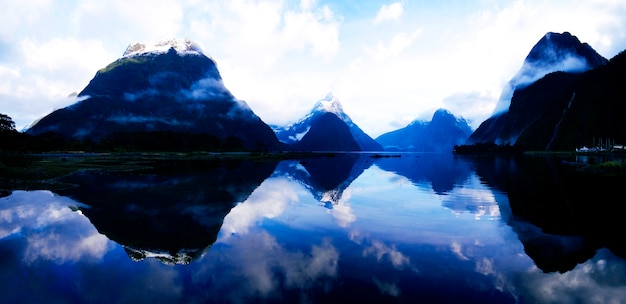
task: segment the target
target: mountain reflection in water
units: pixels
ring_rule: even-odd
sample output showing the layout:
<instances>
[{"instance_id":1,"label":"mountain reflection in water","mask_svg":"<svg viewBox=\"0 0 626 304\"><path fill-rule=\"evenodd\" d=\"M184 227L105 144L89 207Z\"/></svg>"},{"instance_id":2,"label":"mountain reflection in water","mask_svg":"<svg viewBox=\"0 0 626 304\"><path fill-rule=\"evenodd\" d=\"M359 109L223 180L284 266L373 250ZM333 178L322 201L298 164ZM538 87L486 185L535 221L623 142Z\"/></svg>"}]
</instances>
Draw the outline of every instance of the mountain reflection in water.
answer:
<instances>
[{"instance_id":1,"label":"mountain reflection in water","mask_svg":"<svg viewBox=\"0 0 626 304\"><path fill-rule=\"evenodd\" d=\"M623 230L614 202L620 195L606 185L568 171L558 159L467 157L439 154L402 154L398 157L378 157L356 153L283 161L214 161L172 160L155 163L153 169L133 172L81 172L64 179L78 187L54 193L47 191L17 191L3 193L0 199L0 265L0 297L4 301L26 303L57 302L225 303L258 302L346 302L580 303L619 302L626 298L626 264L619 232ZM589 203L580 199L593 192L605 201ZM585 215L604 218L605 222L595 225Z\"/></svg>"},{"instance_id":2,"label":"mountain reflection in water","mask_svg":"<svg viewBox=\"0 0 626 304\"><path fill-rule=\"evenodd\" d=\"M192 161L179 160L175 161L162 161L154 164L155 169L148 172L132 173L114 173L80 172L64 180L79 186L66 191L65 195L88 206L79 208L99 231L110 239L124 246L130 257L138 261L148 256L156 256L165 263L187 264L204 252L215 242L224 218L237 203L242 202L271 174L275 166L273 162L256 162L237 160L198 160Z\"/></svg>"}]
</instances>

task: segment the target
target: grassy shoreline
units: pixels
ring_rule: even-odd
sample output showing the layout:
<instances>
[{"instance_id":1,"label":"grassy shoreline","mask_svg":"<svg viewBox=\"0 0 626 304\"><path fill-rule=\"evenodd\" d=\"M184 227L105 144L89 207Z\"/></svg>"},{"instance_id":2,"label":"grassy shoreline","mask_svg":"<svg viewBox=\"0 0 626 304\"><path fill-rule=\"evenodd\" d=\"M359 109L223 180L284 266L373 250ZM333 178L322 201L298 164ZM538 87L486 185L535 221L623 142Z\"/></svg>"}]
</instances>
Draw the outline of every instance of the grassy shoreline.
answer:
<instances>
[{"instance_id":1,"label":"grassy shoreline","mask_svg":"<svg viewBox=\"0 0 626 304\"><path fill-rule=\"evenodd\" d=\"M62 177L81 171L136 171L153 169L156 162L171 161L175 162L188 161L218 161L223 160L264 162L268 161L275 162L291 159L320 158L321 157L332 158L342 154L354 154L349 152L272 152L268 153L252 152L132 152L97 153L77 151L58 151L56 152L31 154L23 153L0 153L0 191L25 190L55 190L74 186L60 181ZM626 176L626 163L622 161L607 161L603 162L584 164L585 163L563 162L568 166L579 172L596 175ZM601 154L584 154L567 151L528 151L522 154L530 157L543 156L603 155ZM399 157L397 154L381 152L359 152L374 158Z\"/></svg>"},{"instance_id":2,"label":"grassy shoreline","mask_svg":"<svg viewBox=\"0 0 626 304\"><path fill-rule=\"evenodd\" d=\"M232 161L278 162L282 160L307 158L334 157L343 152L273 152L269 153L249 152L132 152L106 153L94 153L78 151L59 151L47 153L0 153L0 191L23 190L51 190L67 188L73 186L59 181L62 177L84 170L97 171L135 171L152 169L154 164L158 162L170 161L174 162L213 161L227 160ZM372 155L386 155L381 153Z\"/></svg>"}]
</instances>

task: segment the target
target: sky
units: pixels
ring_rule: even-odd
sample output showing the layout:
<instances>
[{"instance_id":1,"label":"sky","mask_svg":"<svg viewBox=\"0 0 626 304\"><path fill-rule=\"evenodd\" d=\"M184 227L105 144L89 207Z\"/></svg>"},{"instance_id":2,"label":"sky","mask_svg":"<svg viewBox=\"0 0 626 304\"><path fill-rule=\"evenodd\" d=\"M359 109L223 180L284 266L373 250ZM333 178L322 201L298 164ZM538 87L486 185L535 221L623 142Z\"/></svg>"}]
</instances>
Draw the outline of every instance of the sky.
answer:
<instances>
[{"instance_id":1,"label":"sky","mask_svg":"<svg viewBox=\"0 0 626 304\"><path fill-rule=\"evenodd\" d=\"M430 120L437 109L443 108L470 121L474 129L493 113L503 87L519 69L531 48L548 32L569 32L590 45L607 60L626 49L626 0L579 1L503 0L384 1L246 0L219 1L205 0L113 0L107 1L85 0L0 0L0 92L0 112L13 118L19 131L55 110L73 104L77 100L68 96L83 89L100 69L122 56L129 44L136 42L153 44L174 38L188 38L200 45L205 54L215 60L225 85L236 98L245 101L265 123L281 125L296 121L310 111L316 102L331 93L337 97L352 120L372 137L403 127L415 119Z\"/></svg>"}]
</instances>

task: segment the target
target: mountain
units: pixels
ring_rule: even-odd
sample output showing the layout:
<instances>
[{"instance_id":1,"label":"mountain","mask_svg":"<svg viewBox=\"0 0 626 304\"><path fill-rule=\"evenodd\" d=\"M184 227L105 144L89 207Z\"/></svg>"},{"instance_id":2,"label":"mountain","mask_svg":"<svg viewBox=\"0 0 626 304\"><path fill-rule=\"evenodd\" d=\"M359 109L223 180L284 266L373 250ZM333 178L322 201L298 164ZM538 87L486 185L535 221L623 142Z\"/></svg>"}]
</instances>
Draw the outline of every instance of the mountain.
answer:
<instances>
[{"instance_id":1,"label":"mountain","mask_svg":"<svg viewBox=\"0 0 626 304\"><path fill-rule=\"evenodd\" d=\"M66 139L124 145L133 144L137 145L165 147L173 145L194 145L207 149L277 150L282 147L272 130L256 115L244 101L236 99L224 85L215 61L204 54L196 44L189 40L172 39L150 46L139 43L130 44L122 57L97 72L95 76L78 95L79 101L67 107L55 111L35 123L25 132L34 136L51 132L62 135Z\"/></svg>"},{"instance_id":2,"label":"mountain","mask_svg":"<svg viewBox=\"0 0 626 304\"><path fill-rule=\"evenodd\" d=\"M344 121L332 113L327 112L322 114L312 123L307 132L300 141L296 142L292 145L296 150L303 151L360 151L361 149L359 145L352 135L351 131Z\"/></svg>"},{"instance_id":3,"label":"mountain","mask_svg":"<svg viewBox=\"0 0 626 304\"><path fill-rule=\"evenodd\" d=\"M463 144L473 131L465 119L456 117L448 111L444 109L439 109L434 114L430 122L420 121L414 121L405 127L400 129L383 134L376 138L376 141L382 145L385 150L392 151L438 152L451 152L455 145Z\"/></svg>"},{"instance_id":4,"label":"mountain","mask_svg":"<svg viewBox=\"0 0 626 304\"><path fill-rule=\"evenodd\" d=\"M526 112L524 105L531 99L545 100L547 105L543 107L543 111L519 136L515 145L534 150L573 150L584 146L591 147L598 144L601 139L606 144L607 140L622 145L626 142L626 52L622 52L610 59L608 63L581 74L563 73L555 73L515 94L508 116L519 116ZM549 84L555 82L554 86Z\"/></svg>"},{"instance_id":5,"label":"mountain","mask_svg":"<svg viewBox=\"0 0 626 304\"><path fill-rule=\"evenodd\" d=\"M515 76L506 84L502 91L501 96L492 116L482 123L467 140L466 144L484 143L507 144L515 144L519 135L536 119L541 116L545 107L551 107L545 100L541 102L537 99L527 98L529 104L519 104L518 91L522 90L548 75L554 72L565 72L573 74L578 74L606 64L608 60L600 55L587 43L583 43L576 37L567 32L561 34L549 32L540 39L531 50L525 59L522 66ZM548 94L559 94L557 86L563 86L568 80L559 76L550 76L549 84L542 84L552 88L548 90ZM509 112L514 98L518 100L518 107L523 108L512 116ZM545 96L548 100L552 98Z\"/></svg>"},{"instance_id":6,"label":"mountain","mask_svg":"<svg viewBox=\"0 0 626 304\"><path fill-rule=\"evenodd\" d=\"M299 150L352 151L380 151L384 149L373 139L358 127L344 111L342 106L338 99L333 95L329 93L324 99L318 101L310 112L298 121L289 125L282 127L275 126L274 129L276 135L281 142L291 145ZM334 115L337 119L333 118Z\"/></svg>"}]
</instances>

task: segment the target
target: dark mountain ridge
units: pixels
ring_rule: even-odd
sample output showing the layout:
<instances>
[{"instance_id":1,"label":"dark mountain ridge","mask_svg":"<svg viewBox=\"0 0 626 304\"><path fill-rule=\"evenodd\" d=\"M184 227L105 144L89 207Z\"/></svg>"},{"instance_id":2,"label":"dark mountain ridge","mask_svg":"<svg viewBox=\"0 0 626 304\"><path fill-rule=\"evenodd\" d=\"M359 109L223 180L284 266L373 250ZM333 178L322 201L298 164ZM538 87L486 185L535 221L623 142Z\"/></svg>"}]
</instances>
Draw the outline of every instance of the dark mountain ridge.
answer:
<instances>
[{"instance_id":1,"label":"dark mountain ridge","mask_svg":"<svg viewBox=\"0 0 626 304\"><path fill-rule=\"evenodd\" d=\"M310 127L309 131L303 136L301 140L293 144L292 145L295 150L302 151L360 151L361 149L359 145L354 138L353 138L349 128L342 120L332 113L326 112L319 117Z\"/></svg>"},{"instance_id":2,"label":"dark mountain ridge","mask_svg":"<svg viewBox=\"0 0 626 304\"><path fill-rule=\"evenodd\" d=\"M101 142L139 141L147 137L157 142L162 134L167 133L174 137L205 140L196 144L206 148L222 148L252 150L278 150L282 148L273 132L248 106L245 102L237 99L224 86L215 62L200 52L191 41L184 40L182 50L180 41L175 40L165 52L133 52L134 45L129 46L124 56L100 70L78 96L84 100L53 112L40 120L27 130L27 134L38 135L50 132L58 134L67 139Z\"/></svg>"},{"instance_id":3,"label":"dark mountain ridge","mask_svg":"<svg viewBox=\"0 0 626 304\"><path fill-rule=\"evenodd\" d=\"M606 64L581 74L558 73L552 77L561 79L559 84L551 87L555 96L550 101L549 107L544 111L542 116L536 120L519 136L517 144L526 148L536 150L572 150L584 146L590 147L601 138L621 144L626 143L626 54L623 50ZM521 103L528 99L525 94L543 94L540 84L533 84L515 100Z\"/></svg>"},{"instance_id":4,"label":"dark mountain ridge","mask_svg":"<svg viewBox=\"0 0 626 304\"><path fill-rule=\"evenodd\" d=\"M466 144L489 143L501 145L508 144L514 145L521 134L547 112L560 108L553 101L563 93L559 88L567 87L574 74L579 74L604 65L609 61L601 56L586 43L581 43L579 39L567 32L560 34L550 32L543 36L531 50L525 59L522 67L503 89L501 97L493 115L482 123L469 137ZM540 89L525 89L536 84ZM567 72L562 74L553 74L556 72Z\"/></svg>"},{"instance_id":5,"label":"dark mountain ridge","mask_svg":"<svg viewBox=\"0 0 626 304\"><path fill-rule=\"evenodd\" d=\"M582 73L553 72L547 75L529 86L516 90L511 102L509 111L497 117L498 123L492 123L490 127L497 126L500 139L510 138L514 146L523 150L572 151L583 146L590 147L598 143L600 139L609 140L613 143L623 144L626 140L626 55L623 51L603 65ZM480 126L486 126L486 122Z\"/></svg>"},{"instance_id":6,"label":"dark mountain ridge","mask_svg":"<svg viewBox=\"0 0 626 304\"><path fill-rule=\"evenodd\" d=\"M383 134L376 138L376 141L382 145L386 151L436 152L451 152L455 145L463 144L472 132L472 130L465 119L456 117L451 113L444 109L439 109L434 114L430 122L416 120L403 128Z\"/></svg>"},{"instance_id":7,"label":"dark mountain ridge","mask_svg":"<svg viewBox=\"0 0 626 304\"><path fill-rule=\"evenodd\" d=\"M342 105L336 97L329 93L325 98L318 101L310 112L296 122L283 127L279 126L274 126L274 130L279 140L284 143L293 146L296 150L331 151L382 151L384 148L368 135L357 125L352 120L344 111ZM334 116L338 119L331 118L328 114ZM309 135L312 131L314 134Z\"/></svg>"}]
</instances>

